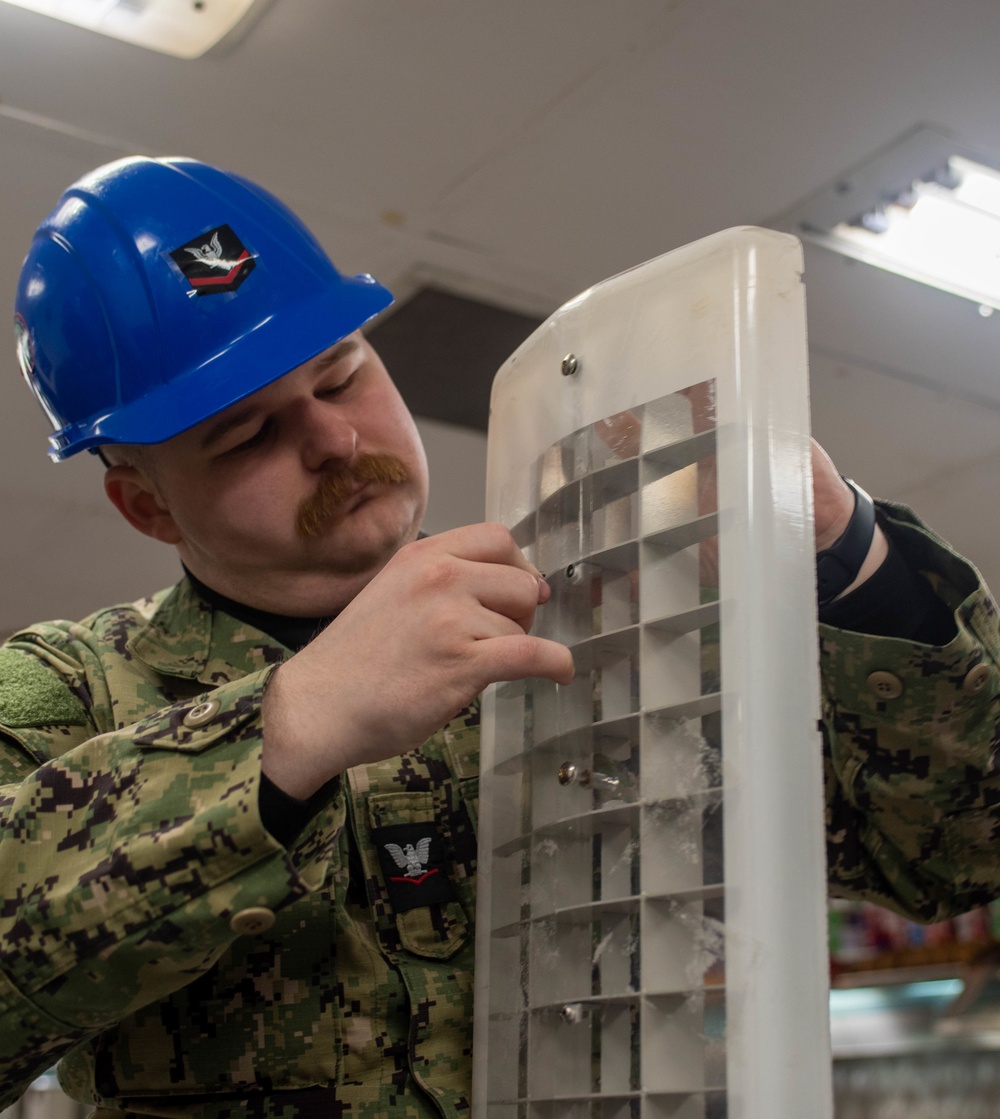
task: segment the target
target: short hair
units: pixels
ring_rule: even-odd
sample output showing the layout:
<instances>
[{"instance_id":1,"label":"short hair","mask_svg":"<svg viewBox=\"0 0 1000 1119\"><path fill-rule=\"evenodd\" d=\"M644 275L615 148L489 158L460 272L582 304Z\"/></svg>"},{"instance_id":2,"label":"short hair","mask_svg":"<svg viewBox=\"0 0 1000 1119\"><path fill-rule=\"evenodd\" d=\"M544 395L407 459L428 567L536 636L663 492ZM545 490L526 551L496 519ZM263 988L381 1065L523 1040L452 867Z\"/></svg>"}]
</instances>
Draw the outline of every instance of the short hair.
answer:
<instances>
[{"instance_id":1,"label":"short hair","mask_svg":"<svg viewBox=\"0 0 1000 1119\"><path fill-rule=\"evenodd\" d=\"M132 466L152 478L155 472L153 457L150 453L150 446L142 444L105 444L97 448L98 456L107 468L116 465Z\"/></svg>"}]
</instances>

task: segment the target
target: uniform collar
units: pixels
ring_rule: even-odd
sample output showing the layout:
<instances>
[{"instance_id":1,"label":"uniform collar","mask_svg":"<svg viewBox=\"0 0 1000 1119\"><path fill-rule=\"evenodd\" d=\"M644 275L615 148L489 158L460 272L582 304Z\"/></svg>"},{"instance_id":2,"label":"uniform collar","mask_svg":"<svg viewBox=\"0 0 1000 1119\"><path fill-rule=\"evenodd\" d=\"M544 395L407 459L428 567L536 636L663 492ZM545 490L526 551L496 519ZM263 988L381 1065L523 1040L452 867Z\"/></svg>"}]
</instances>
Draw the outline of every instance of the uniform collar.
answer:
<instances>
[{"instance_id":1,"label":"uniform collar","mask_svg":"<svg viewBox=\"0 0 1000 1119\"><path fill-rule=\"evenodd\" d=\"M255 626L214 607L199 594L188 579L184 578L160 597L147 623L127 643L128 652L159 674L195 680L212 687L280 662L290 656L290 649Z\"/></svg>"},{"instance_id":2,"label":"uniform collar","mask_svg":"<svg viewBox=\"0 0 1000 1119\"><path fill-rule=\"evenodd\" d=\"M331 617L296 617L262 610L228 598L199 580L185 566L184 570L187 578L202 601L220 611L257 629L270 637L276 642L296 652L306 645L331 621Z\"/></svg>"}]
</instances>

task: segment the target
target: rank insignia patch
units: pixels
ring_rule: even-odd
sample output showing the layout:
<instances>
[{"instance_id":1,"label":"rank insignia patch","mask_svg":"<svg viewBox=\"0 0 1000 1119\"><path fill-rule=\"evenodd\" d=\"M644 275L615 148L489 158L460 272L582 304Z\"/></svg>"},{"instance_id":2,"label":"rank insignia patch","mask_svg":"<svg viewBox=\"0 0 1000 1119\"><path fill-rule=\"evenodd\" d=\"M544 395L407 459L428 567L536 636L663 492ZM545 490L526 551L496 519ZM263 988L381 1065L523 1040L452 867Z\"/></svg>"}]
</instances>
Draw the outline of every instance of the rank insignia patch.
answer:
<instances>
[{"instance_id":1,"label":"rank insignia patch","mask_svg":"<svg viewBox=\"0 0 1000 1119\"><path fill-rule=\"evenodd\" d=\"M255 267L255 260L228 225L222 225L203 234L172 252L170 256L180 269L191 286L199 296L234 291L239 287Z\"/></svg>"},{"instance_id":2,"label":"rank insignia patch","mask_svg":"<svg viewBox=\"0 0 1000 1119\"><path fill-rule=\"evenodd\" d=\"M372 836L377 848L381 867L392 907L397 914L421 906L452 901L456 896L454 886L448 874L448 866L442 842L433 824L403 824L373 829Z\"/></svg>"}]
</instances>

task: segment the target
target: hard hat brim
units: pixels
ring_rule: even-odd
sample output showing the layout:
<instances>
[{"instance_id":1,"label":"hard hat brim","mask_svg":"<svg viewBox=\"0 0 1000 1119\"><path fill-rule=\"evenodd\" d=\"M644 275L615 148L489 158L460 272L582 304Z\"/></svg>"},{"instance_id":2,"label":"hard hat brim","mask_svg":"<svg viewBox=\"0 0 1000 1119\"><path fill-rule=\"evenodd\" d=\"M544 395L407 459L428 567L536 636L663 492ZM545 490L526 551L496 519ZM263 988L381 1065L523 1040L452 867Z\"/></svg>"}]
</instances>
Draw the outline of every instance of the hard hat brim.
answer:
<instances>
[{"instance_id":1,"label":"hard hat brim","mask_svg":"<svg viewBox=\"0 0 1000 1119\"><path fill-rule=\"evenodd\" d=\"M221 412L323 352L366 323L393 302L393 295L369 275L341 276L338 283L315 298L283 310L280 319L265 318L208 361L180 376L155 388L125 406L61 428L50 437L50 456L55 462L105 444L160 444ZM192 408L192 395L198 403Z\"/></svg>"}]
</instances>

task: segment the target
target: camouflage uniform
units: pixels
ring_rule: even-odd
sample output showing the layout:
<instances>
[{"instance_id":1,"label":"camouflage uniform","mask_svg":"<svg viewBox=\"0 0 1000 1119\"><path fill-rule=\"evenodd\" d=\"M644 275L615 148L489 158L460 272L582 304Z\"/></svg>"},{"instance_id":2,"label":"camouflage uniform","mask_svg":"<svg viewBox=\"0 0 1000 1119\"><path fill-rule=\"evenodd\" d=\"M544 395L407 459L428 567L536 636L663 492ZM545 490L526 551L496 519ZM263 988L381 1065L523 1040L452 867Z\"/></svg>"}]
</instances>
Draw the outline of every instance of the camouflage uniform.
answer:
<instances>
[{"instance_id":1,"label":"camouflage uniform","mask_svg":"<svg viewBox=\"0 0 1000 1119\"><path fill-rule=\"evenodd\" d=\"M820 626L826 778L828 860L831 891L842 896L873 900L919 920L937 921L1000 897L1000 672L1000 640L997 607L976 571L904 507L881 503L895 542L913 568L927 575L939 596L954 610L958 633L948 644L937 647L897 638L873 637Z\"/></svg>"},{"instance_id":2,"label":"camouflage uniform","mask_svg":"<svg viewBox=\"0 0 1000 1119\"><path fill-rule=\"evenodd\" d=\"M26 628L0 651L0 944L0 1107L15 1100L31 1078L62 1057L61 1078L71 1096L101 1105L98 1115L260 1117L457 1115L469 1108L478 729L476 711L465 711L420 749L384 763L355 769L286 849L262 827L258 807L262 696L269 673L290 652L257 630L205 605L186 582L149 600L105 610L78 624L59 622ZM437 876L452 882L440 900L396 913L372 833L379 827L387 838L434 837ZM397 890L422 888L404 880Z\"/></svg>"},{"instance_id":3,"label":"camouflage uniform","mask_svg":"<svg viewBox=\"0 0 1000 1119\"><path fill-rule=\"evenodd\" d=\"M3 826L0 854L0 1065L4 1104L58 1057L71 1094L102 1104L101 1115L308 1117L459 1114L468 1108L478 731L474 712L465 712L417 752L356 771L285 849L262 828L258 809L261 697L271 667L289 654L261 632L205 605L186 582L154 599L101 612L81 624L37 625L15 636L0 654L0 816ZM1000 779L994 769L998 638L995 608L973 570L902 509L892 509L899 541L957 611L959 635L945 648L822 629L831 879L837 892L883 901L932 920L1000 894L994 829L1000 825ZM434 834L438 861L455 893L428 906L400 906L380 847ZM900 696L887 696L888 675L902 682Z\"/></svg>"}]
</instances>

